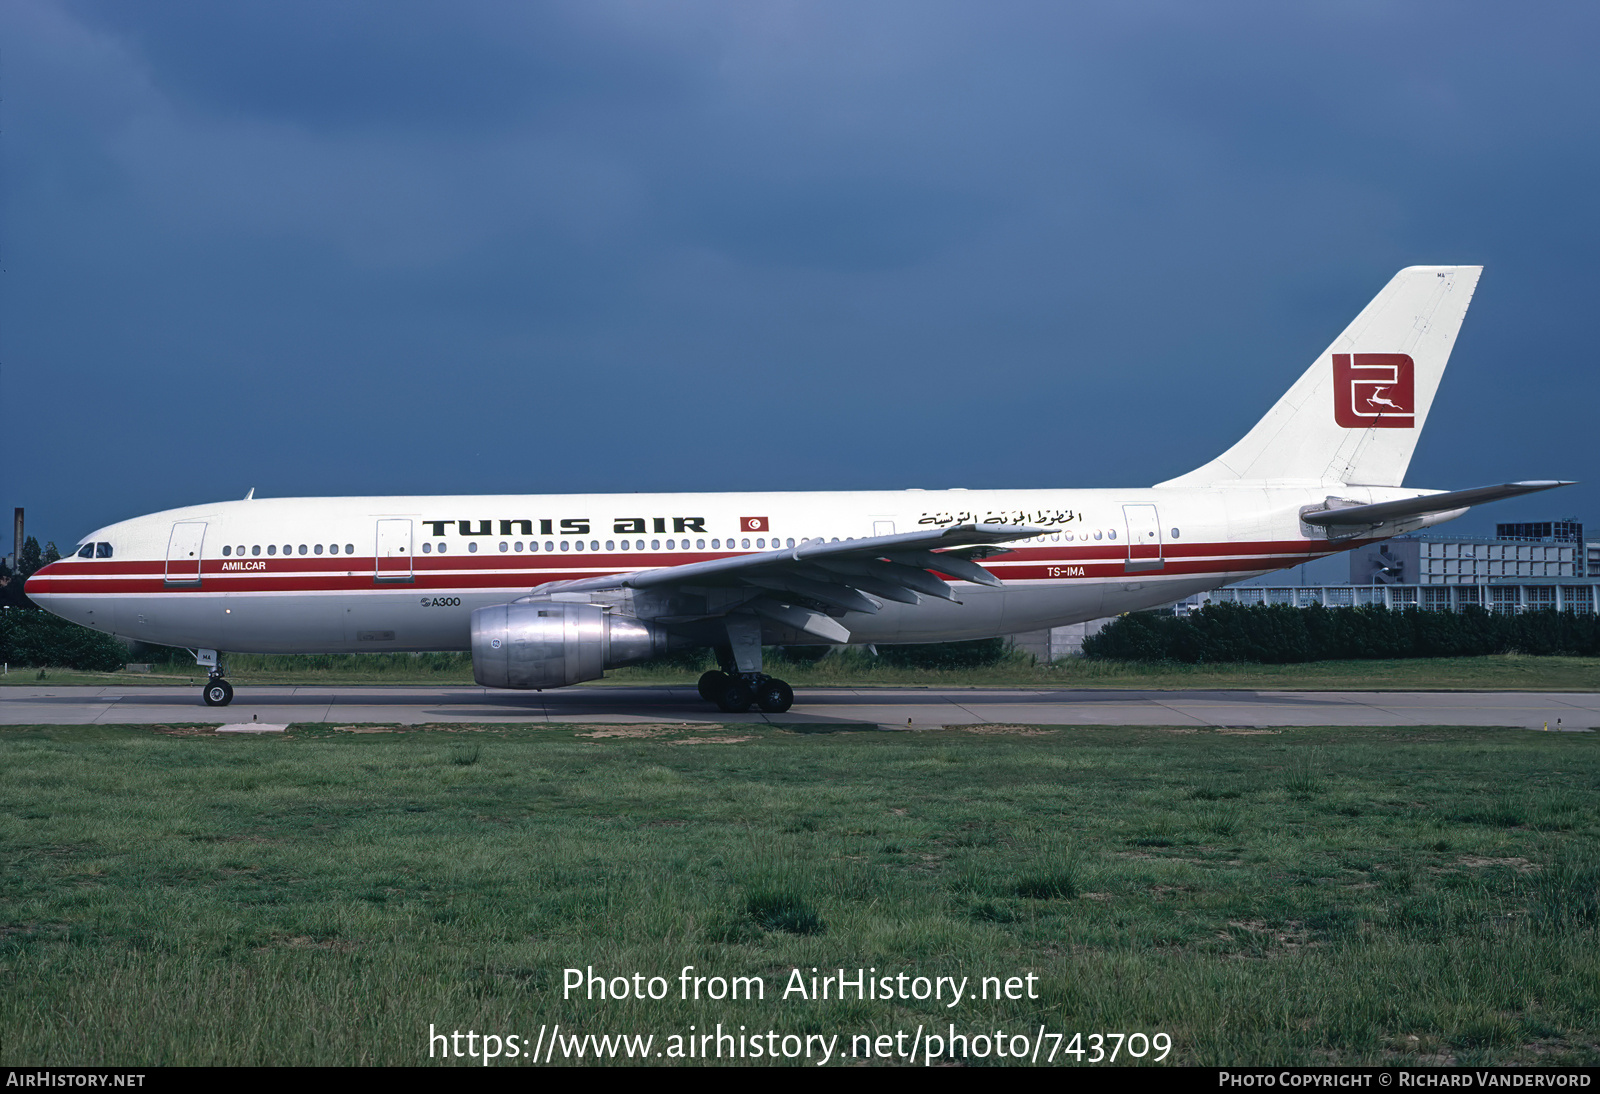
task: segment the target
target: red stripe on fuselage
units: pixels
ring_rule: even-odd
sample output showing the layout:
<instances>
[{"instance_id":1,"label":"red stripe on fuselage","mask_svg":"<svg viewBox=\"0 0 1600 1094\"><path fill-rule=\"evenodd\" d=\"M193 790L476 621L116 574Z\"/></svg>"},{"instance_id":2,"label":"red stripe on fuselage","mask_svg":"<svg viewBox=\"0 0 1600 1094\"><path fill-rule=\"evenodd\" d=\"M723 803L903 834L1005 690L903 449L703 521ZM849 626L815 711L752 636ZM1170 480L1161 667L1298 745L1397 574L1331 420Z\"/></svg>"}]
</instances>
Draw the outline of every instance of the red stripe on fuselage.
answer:
<instances>
[{"instance_id":1,"label":"red stripe on fuselage","mask_svg":"<svg viewBox=\"0 0 1600 1094\"><path fill-rule=\"evenodd\" d=\"M746 552L636 553L542 553L427 556L415 556L413 581L375 581L375 559L357 557L246 559L245 564L267 563L266 569L223 570L232 560L204 559L201 585L166 585L164 560L62 560L43 569L29 581L30 594L129 595L205 593L302 592L426 589L531 589L553 581L600 576L742 555ZM1142 577L1218 575L1284 568L1373 541L1362 539L1329 549L1325 541L1297 540L1168 544L1163 567L1134 572ZM1074 547L1054 544L1017 548L989 562L1003 580L1062 581L1125 577L1126 547L1111 544Z\"/></svg>"}]
</instances>

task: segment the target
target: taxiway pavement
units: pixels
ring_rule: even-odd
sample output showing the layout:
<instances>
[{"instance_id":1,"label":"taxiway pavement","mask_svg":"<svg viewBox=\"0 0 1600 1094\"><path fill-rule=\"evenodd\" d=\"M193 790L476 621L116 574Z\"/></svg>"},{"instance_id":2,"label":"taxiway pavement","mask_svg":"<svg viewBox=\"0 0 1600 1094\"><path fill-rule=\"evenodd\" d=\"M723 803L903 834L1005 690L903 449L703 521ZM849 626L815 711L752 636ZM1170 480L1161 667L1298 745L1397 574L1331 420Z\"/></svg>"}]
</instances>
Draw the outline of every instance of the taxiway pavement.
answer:
<instances>
[{"instance_id":1,"label":"taxiway pavement","mask_svg":"<svg viewBox=\"0 0 1600 1094\"><path fill-rule=\"evenodd\" d=\"M476 687L242 686L228 708L204 707L198 687L14 686L0 688L0 724L237 723L255 718L264 723L413 724L450 722L597 723L661 722L877 725L887 729L923 729L972 724L1123 725L1264 728L1288 726L1410 726L1435 725L1600 730L1600 693L1530 692L1360 692L967 688L820 688L798 690L793 710L783 714L724 714L700 699L693 686L599 686L540 692L505 692Z\"/></svg>"}]
</instances>

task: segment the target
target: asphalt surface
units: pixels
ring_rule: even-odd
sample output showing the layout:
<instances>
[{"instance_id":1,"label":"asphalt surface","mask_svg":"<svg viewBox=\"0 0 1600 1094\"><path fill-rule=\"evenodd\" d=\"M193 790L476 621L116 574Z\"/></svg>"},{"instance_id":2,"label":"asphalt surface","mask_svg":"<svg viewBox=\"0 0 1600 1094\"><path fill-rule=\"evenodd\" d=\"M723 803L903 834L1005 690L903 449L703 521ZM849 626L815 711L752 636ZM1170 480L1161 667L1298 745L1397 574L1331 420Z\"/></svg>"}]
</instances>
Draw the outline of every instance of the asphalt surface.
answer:
<instances>
[{"instance_id":1,"label":"asphalt surface","mask_svg":"<svg viewBox=\"0 0 1600 1094\"><path fill-rule=\"evenodd\" d=\"M39 724L261 723L412 724L447 722L607 723L651 722L873 725L900 730L976 724L1121 725L1262 728L1289 726L1402 726L1435 725L1600 730L1600 693L1522 692L1389 692L1052 690L1004 688L819 688L798 691L793 709L785 714L724 714L701 700L692 686L582 687L544 692L509 692L473 687L264 686L238 688L232 705L221 709L202 705L199 687L81 687L15 686L0 688L0 725Z\"/></svg>"}]
</instances>

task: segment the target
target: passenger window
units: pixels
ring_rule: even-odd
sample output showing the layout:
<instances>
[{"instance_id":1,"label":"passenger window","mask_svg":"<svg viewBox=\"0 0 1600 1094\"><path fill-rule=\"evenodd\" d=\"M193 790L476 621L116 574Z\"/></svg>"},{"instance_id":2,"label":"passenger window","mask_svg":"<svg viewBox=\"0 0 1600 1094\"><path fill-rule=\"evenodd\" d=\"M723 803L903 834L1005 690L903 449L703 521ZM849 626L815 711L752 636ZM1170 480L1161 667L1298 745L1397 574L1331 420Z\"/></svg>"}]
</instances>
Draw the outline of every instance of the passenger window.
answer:
<instances>
[{"instance_id":1,"label":"passenger window","mask_svg":"<svg viewBox=\"0 0 1600 1094\"><path fill-rule=\"evenodd\" d=\"M468 553L476 553L478 549L478 544L474 541L470 541L467 545Z\"/></svg>"},{"instance_id":2,"label":"passenger window","mask_svg":"<svg viewBox=\"0 0 1600 1094\"><path fill-rule=\"evenodd\" d=\"M519 553L523 551L524 545L522 541L516 541L513 546L515 552Z\"/></svg>"},{"instance_id":3,"label":"passenger window","mask_svg":"<svg viewBox=\"0 0 1600 1094\"><path fill-rule=\"evenodd\" d=\"M354 547L353 544L346 543L345 548L345 553L348 555L353 555L354 551Z\"/></svg>"},{"instance_id":4,"label":"passenger window","mask_svg":"<svg viewBox=\"0 0 1600 1094\"><path fill-rule=\"evenodd\" d=\"M267 546L267 553L269 556L276 555L277 551L277 547L274 543Z\"/></svg>"},{"instance_id":5,"label":"passenger window","mask_svg":"<svg viewBox=\"0 0 1600 1094\"><path fill-rule=\"evenodd\" d=\"M1180 535L1180 531L1177 527L1171 528L1171 537L1174 539L1178 539Z\"/></svg>"},{"instance_id":6,"label":"passenger window","mask_svg":"<svg viewBox=\"0 0 1600 1094\"><path fill-rule=\"evenodd\" d=\"M224 557L231 555L232 551L232 547L229 545L225 545L222 549L222 553Z\"/></svg>"},{"instance_id":7,"label":"passenger window","mask_svg":"<svg viewBox=\"0 0 1600 1094\"><path fill-rule=\"evenodd\" d=\"M293 549L292 545L287 544L283 546L283 554L287 556L293 554Z\"/></svg>"},{"instance_id":8,"label":"passenger window","mask_svg":"<svg viewBox=\"0 0 1600 1094\"><path fill-rule=\"evenodd\" d=\"M581 541L574 541L574 546L575 550L580 551L584 551L584 542L580 540Z\"/></svg>"},{"instance_id":9,"label":"passenger window","mask_svg":"<svg viewBox=\"0 0 1600 1094\"><path fill-rule=\"evenodd\" d=\"M1115 540L1117 537L1116 531L1113 529L1107 532L1109 540Z\"/></svg>"},{"instance_id":10,"label":"passenger window","mask_svg":"<svg viewBox=\"0 0 1600 1094\"><path fill-rule=\"evenodd\" d=\"M702 550L705 548L705 542L702 538L696 541L696 548Z\"/></svg>"},{"instance_id":11,"label":"passenger window","mask_svg":"<svg viewBox=\"0 0 1600 1094\"><path fill-rule=\"evenodd\" d=\"M507 541L502 541L499 545L499 551L503 553L507 552L509 549L509 545Z\"/></svg>"},{"instance_id":12,"label":"passenger window","mask_svg":"<svg viewBox=\"0 0 1600 1094\"><path fill-rule=\"evenodd\" d=\"M590 541L590 549L595 551L599 550L599 541Z\"/></svg>"},{"instance_id":13,"label":"passenger window","mask_svg":"<svg viewBox=\"0 0 1600 1094\"><path fill-rule=\"evenodd\" d=\"M795 546L795 541L792 537L786 540L786 546L791 548Z\"/></svg>"},{"instance_id":14,"label":"passenger window","mask_svg":"<svg viewBox=\"0 0 1600 1094\"><path fill-rule=\"evenodd\" d=\"M750 540L746 538L741 540L741 547L744 549L748 549L750 546Z\"/></svg>"},{"instance_id":15,"label":"passenger window","mask_svg":"<svg viewBox=\"0 0 1600 1094\"><path fill-rule=\"evenodd\" d=\"M422 545L422 549L423 553L432 553L432 546L431 542L425 542Z\"/></svg>"},{"instance_id":16,"label":"passenger window","mask_svg":"<svg viewBox=\"0 0 1600 1094\"><path fill-rule=\"evenodd\" d=\"M651 550L661 550L661 542L658 540L651 540Z\"/></svg>"},{"instance_id":17,"label":"passenger window","mask_svg":"<svg viewBox=\"0 0 1600 1094\"><path fill-rule=\"evenodd\" d=\"M1102 538L1102 533L1099 529L1093 532L1093 538L1097 541Z\"/></svg>"},{"instance_id":18,"label":"passenger window","mask_svg":"<svg viewBox=\"0 0 1600 1094\"><path fill-rule=\"evenodd\" d=\"M611 551L615 549L614 541L606 541L606 550Z\"/></svg>"},{"instance_id":19,"label":"passenger window","mask_svg":"<svg viewBox=\"0 0 1600 1094\"><path fill-rule=\"evenodd\" d=\"M758 538L756 542L757 547L763 549L765 548L765 538Z\"/></svg>"},{"instance_id":20,"label":"passenger window","mask_svg":"<svg viewBox=\"0 0 1600 1094\"><path fill-rule=\"evenodd\" d=\"M308 553L307 545L301 544L299 547L299 554L303 556Z\"/></svg>"},{"instance_id":21,"label":"passenger window","mask_svg":"<svg viewBox=\"0 0 1600 1094\"><path fill-rule=\"evenodd\" d=\"M552 541L546 541L544 545L544 549L547 553L554 550L554 545Z\"/></svg>"},{"instance_id":22,"label":"passenger window","mask_svg":"<svg viewBox=\"0 0 1600 1094\"><path fill-rule=\"evenodd\" d=\"M539 544L535 541L530 541L527 549L531 552L537 552L539 549Z\"/></svg>"},{"instance_id":23,"label":"passenger window","mask_svg":"<svg viewBox=\"0 0 1600 1094\"><path fill-rule=\"evenodd\" d=\"M254 556L259 556L261 552L261 548L260 545L253 545L251 548L251 554Z\"/></svg>"},{"instance_id":24,"label":"passenger window","mask_svg":"<svg viewBox=\"0 0 1600 1094\"><path fill-rule=\"evenodd\" d=\"M93 543L84 544L76 553L78 557L88 559L94 557L95 547Z\"/></svg>"},{"instance_id":25,"label":"passenger window","mask_svg":"<svg viewBox=\"0 0 1600 1094\"><path fill-rule=\"evenodd\" d=\"M713 539L711 542L711 546L713 550L720 549L720 539Z\"/></svg>"},{"instance_id":26,"label":"passenger window","mask_svg":"<svg viewBox=\"0 0 1600 1094\"><path fill-rule=\"evenodd\" d=\"M336 544L329 544L329 553L333 555L339 554L339 546Z\"/></svg>"},{"instance_id":27,"label":"passenger window","mask_svg":"<svg viewBox=\"0 0 1600 1094\"><path fill-rule=\"evenodd\" d=\"M561 541L560 546L560 551L569 551L569 541Z\"/></svg>"},{"instance_id":28,"label":"passenger window","mask_svg":"<svg viewBox=\"0 0 1600 1094\"><path fill-rule=\"evenodd\" d=\"M323 552L323 545L319 543L314 546L314 554L320 556Z\"/></svg>"},{"instance_id":29,"label":"passenger window","mask_svg":"<svg viewBox=\"0 0 1600 1094\"><path fill-rule=\"evenodd\" d=\"M645 549L645 541L641 540L636 541L636 549L641 551Z\"/></svg>"}]
</instances>

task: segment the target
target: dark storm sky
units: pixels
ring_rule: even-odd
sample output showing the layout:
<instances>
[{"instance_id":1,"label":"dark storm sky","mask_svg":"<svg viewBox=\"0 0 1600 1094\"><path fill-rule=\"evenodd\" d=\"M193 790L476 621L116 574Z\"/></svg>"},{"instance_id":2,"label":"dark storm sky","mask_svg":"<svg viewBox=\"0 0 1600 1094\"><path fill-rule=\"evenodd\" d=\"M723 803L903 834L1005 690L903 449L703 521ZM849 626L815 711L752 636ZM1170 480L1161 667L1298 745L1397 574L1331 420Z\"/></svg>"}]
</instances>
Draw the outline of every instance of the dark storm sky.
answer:
<instances>
[{"instance_id":1,"label":"dark storm sky","mask_svg":"<svg viewBox=\"0 0 1600 1094\"><path fill-rule=\"evenodd\" d=\"M0 267L0 506L27 505L31 532L65 544L101 524L156 509L244 495L403 493L1145 485L1205 462L1247 429L1397 269L1413 263L1484 263L1486 270L1407 482L1446 489L1534 476L1594 479L1600 168L1600 8L1588 4L1394 3L409 3L9 2L0 7ZM1600 527L1600 488L1490 506L1457 528L1572 513Z\"/></svg>"}]
</instances>

